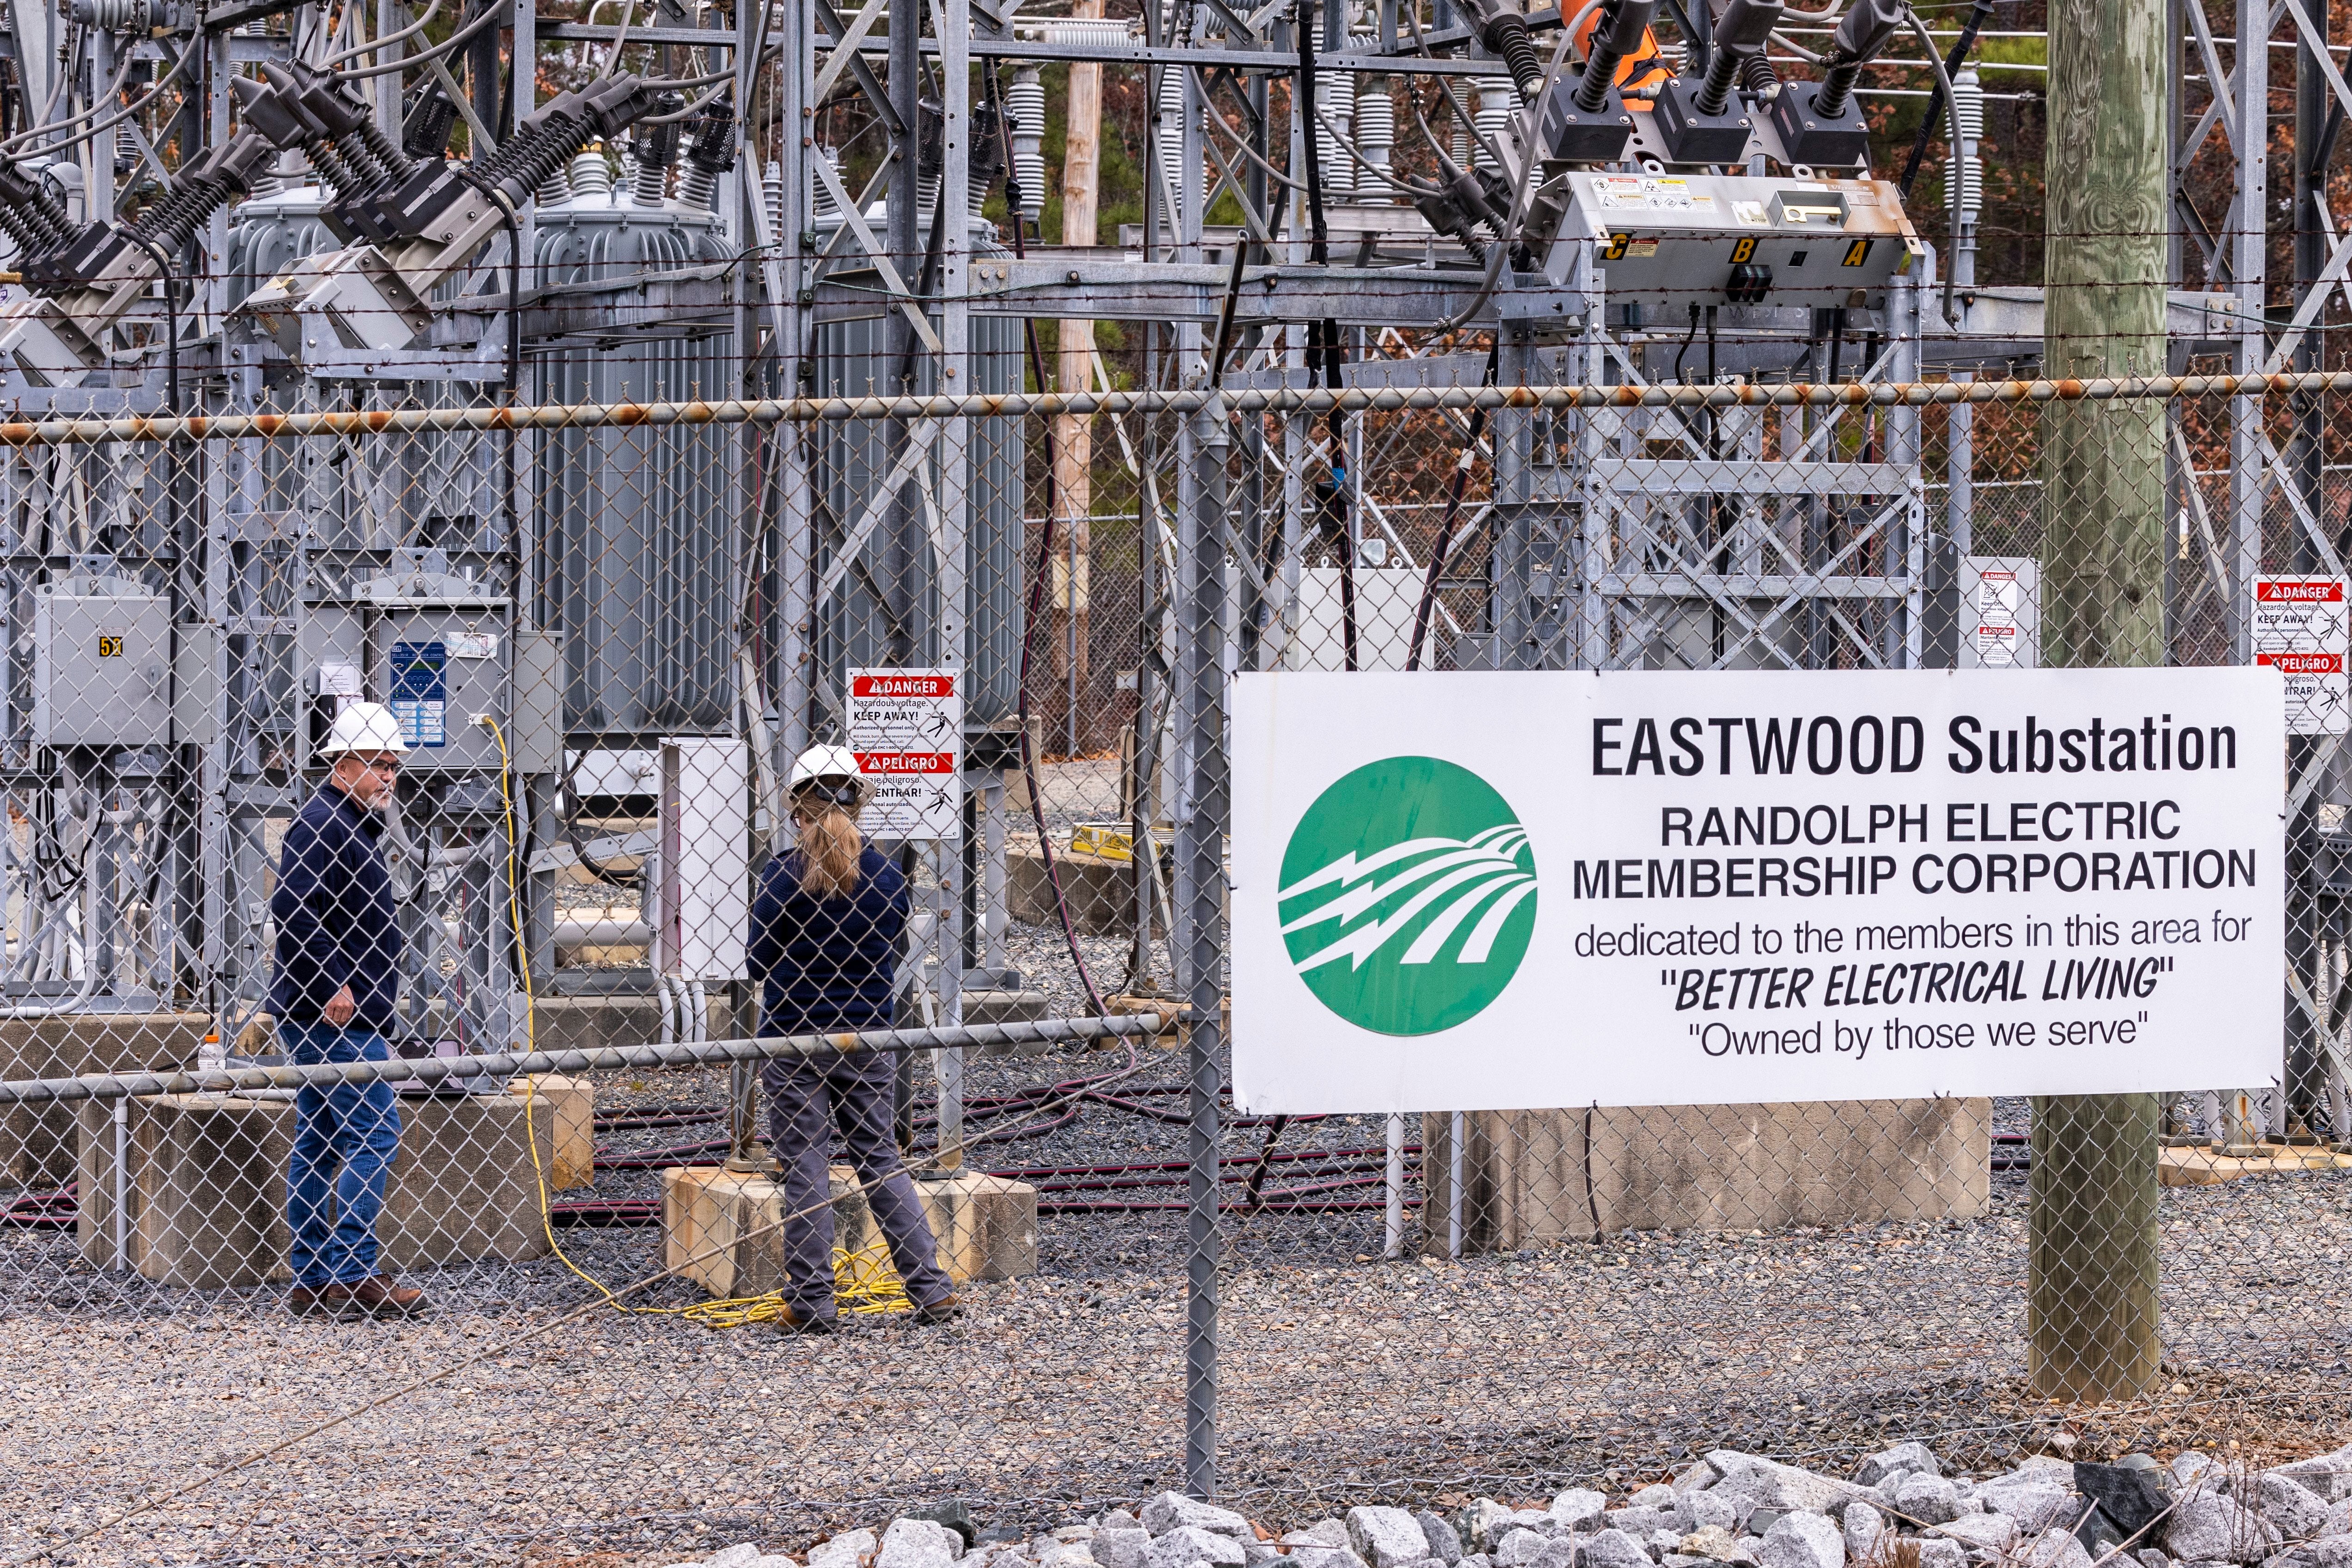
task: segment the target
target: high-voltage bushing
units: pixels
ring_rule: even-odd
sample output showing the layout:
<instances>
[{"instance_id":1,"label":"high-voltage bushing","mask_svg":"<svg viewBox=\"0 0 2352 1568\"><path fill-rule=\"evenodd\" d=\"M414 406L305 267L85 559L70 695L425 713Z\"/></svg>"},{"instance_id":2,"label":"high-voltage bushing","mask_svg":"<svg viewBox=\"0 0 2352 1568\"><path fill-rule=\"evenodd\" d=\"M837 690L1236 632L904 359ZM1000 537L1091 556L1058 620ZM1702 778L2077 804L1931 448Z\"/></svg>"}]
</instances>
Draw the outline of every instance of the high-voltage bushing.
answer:
<instances>
[{"instance_id":1,"label":"high-voltage bushing","mask_svg":"<svg viewBox=\"0 0 2352 1568\"><path fill-rule=\"evenodd\" d=\"M1527 19L1518 0L1469 0L1468 8L1475 19L1479 42L1490 52L1502 58L1522 99L1532 104L1544 83L1544 64L1530 37Z\"/></svg>"},{"instance_id":2,"label":"high-voltage bushing","mask_svg":"<svg viewBox=\"0 0 2352 1568\"><path fill-rule=\"evenodd\" d=\"M241 308L264 323L298 362L313 351L332 348L387 351L408 348L431 322L431 294L515 222L516 214L585 146L618 133L665 106L662 90L634 75L606 79L559 95L524 119L505 143L468 165L413 159L377 132L359 148L370 162L356 171L370 184L333 204L335 217L365 242L305 259L247 295ZM336 139L334 148L355 164L352 144Z\"/></svg>"},{"instance_id":3,"label":"high-voltage bushing","mask_svg":"<svg viewBox=\"0 0 2352 1568\"><path fill-rule=\"evenodd\" d=\"M1633 133L1633 119L1614 81L1619 65L1642 47L1654 10L1654 0L1607 0L1591 37L1590 52L1580 75L1573 71L1549 93L1540 136L1551 157L1577 163L1614 163L1622 160Z\"/></svg>"},{"instance_id":4,"label":"high-voltage bushing","mask_svg":"<svg viewBox=\"0 0 2352 1568\"><path fill-rule=\"evenodd\" d=\"M734 118L731 105L721 99L692 122L695 129L687 147L685 171L681 177L678 196L681 205L694 210L713 211L720 178L735 167Z\"/></svg>"},{"instance_id":5,"label":"high-voltage bushing","mask_svg":"<svg viewBox=\"0 0 2352 1568\"><path fill-rule=\"evenodd\" d=\"M235 196L250 194L276 153L267 141L242 132L176 174L163 195L127 226L93 222L20 258L20 273L34 294L0 311L0 360L36 385L60 385L106 363L106 332L161 279L169 279L198 227ZM37 199L15 208L25 226L53 234L63 209Z\"/></svg>"},{"instance_id":6,"label":"high-voltage bushing","mask_svg":"<svg viewBox=\"0 0 2352 1568\"><path fill-rule=\"evenodd\" d=\"M1853 0L1836 26L1822 81L1788 83L1772 103L1772 116L1789 162L1814 166L1843 167L1867 163L1869 130L1853 96L1862 70L1885 49L1907 15L1907 0Z\"/></svg>"},{"instance_id":7,"label":"high-voltage bushing","mask_svg":"<svg viewBox=\"0 0 2352 1568\"><path fill-rule=\"evenodd\" d=\"M1660 87L1655 104L1655 124L1674 162L1729 166L1743 162L1749 152L1754 126L1753 117L1735 95L1748 63L1764 61L1766 42L1785 14L1783 0L1731 0L1714 22L1706 73L1696 89L1683 78L1671 78Z\"/></svg>"}]
</instances>

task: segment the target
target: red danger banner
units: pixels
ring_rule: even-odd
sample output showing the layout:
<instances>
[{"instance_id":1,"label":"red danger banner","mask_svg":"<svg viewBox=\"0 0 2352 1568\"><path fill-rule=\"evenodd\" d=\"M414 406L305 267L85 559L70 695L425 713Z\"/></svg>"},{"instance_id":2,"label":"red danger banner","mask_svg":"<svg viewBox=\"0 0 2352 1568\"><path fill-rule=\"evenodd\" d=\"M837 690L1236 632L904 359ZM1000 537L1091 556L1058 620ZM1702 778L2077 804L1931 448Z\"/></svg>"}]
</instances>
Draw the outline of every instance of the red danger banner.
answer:
<instances>
[{"instance_id":1,"label":"red danger banner","mask_svg":"<svg viewBox=\"0 0 2352 1568\"><path fill-rule=\"evenodd\" d=\"M2258 666L2274 667L2290 675L2336 675L2345 673L2345 656L2337 653L2278 653L2257 655L2254 661Z\"/></svg>"},{"instance_id":2,"label":"red danger banner","mask_svg":"<svg viewBox=\"0 0 2352 1568\"><path fill-rule=\"evenodd\" d=\"M2344 603L2346 598L2346 584L2342 578L2282 579L2259 579L2256 584L2257 603Z\"/></svg>"},{"instance_id":3,"label":"red danger banner","mask_svg":"<svg viewBox=\"0 0 2352 1568\"><path fill-rule=\"evenodd\" d=\"M858 752L860 768L869 775L885 776L953 774L957 772L955 755L950 752Z\"/></svg>"},{"instance_id":4,"label":"red danger banner","mask_svg":"<svg viewBox=\"0 0 2352 1568\"><path fill-rule=\"evenodd\" d=\"M944 698L954 695L954 677L950 675L856 675L852 679L852 696L858 698Z\"/></svg>"}]
</instances>

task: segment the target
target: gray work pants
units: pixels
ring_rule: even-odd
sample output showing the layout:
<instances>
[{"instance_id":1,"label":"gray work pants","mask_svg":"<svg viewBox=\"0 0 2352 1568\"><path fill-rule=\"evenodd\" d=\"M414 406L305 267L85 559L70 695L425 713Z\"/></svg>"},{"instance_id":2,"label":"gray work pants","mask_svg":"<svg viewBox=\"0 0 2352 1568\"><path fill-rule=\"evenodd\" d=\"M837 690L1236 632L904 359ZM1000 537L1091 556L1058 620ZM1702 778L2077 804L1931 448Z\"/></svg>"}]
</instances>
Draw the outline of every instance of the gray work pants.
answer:
<instances>
[{"instance_id":1,"label":"gray work pants","mask_svg":"<svg viewBox=\"0 0 2352 1568\"><path fill-rule=\"evenodd\" d=\"M764 1067L761 1080L769 1109L771 1144L782 1167L787 1303L798 1317L831 1321L835 1316L834 1255L835 1234L827 1169L836 1127L908 1296L920 1307L933 1305L952 1294L953 1285L938 1266L936 1244L910 1177L903 1168L891 1125L894 1057L877 1052L818 1060L772 1060Z\"/></svg>"}]
</instances>

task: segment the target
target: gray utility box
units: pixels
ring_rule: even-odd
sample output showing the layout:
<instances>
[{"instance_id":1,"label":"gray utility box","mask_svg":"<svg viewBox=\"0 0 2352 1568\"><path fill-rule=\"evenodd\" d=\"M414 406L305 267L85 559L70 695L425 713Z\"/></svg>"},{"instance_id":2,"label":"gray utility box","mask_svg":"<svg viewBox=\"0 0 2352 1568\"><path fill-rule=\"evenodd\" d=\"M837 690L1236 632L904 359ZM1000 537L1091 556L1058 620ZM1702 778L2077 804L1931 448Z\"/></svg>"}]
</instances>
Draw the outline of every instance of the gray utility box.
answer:
<instances>
[{"instance_id":1,"label":"gray utility box","mask_svg":"<svg viewBox=\"0 0 2352 1568\"><path fill-rule=\"evenodd\" d=\"M367 616L370 689L382 691L411 749L401 760L406 769L498 771L501 758L492 733L475 722L475 715L487 713L508 731L509 747L514 743L508 691L514 637L503 607L383 606L372 608Z\"/></svg>"},{"instance_id":2,"label":"gray utility box","mask_svg":"<svg viewBox=\"0 0 2352 1568\"><path fill-rule=\"evenodd\" d=\"M169 743L172 739L172 650L170 612L165 599L125 580L79 578L34 587L32 741L42 746L138 747Z\"/></svg>"}]
</instances>

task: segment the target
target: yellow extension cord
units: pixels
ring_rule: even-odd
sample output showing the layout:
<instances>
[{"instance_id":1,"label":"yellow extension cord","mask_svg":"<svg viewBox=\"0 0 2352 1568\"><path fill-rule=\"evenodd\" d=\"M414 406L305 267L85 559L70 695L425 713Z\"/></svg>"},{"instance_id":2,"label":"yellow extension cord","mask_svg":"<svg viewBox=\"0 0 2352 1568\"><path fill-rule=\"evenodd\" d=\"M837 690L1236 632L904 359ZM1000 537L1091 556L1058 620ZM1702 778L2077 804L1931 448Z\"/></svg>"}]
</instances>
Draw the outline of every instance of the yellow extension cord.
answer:
<instances>
[{"instance_id":1,"label":"yellow extension cord","mask_svg":"<svg viewBox=\"0 0 2352 1568\"><path fill-rule=\"evenodd\" d=\"M785 1307L781 1289L759 1297L719 1300L677 1308L625 1306L604 1283L579 1267L566 1253L553 1233L550 1194L535 1134L530 1130L535 1101L535 1075L523 1075L526 1137L534 1169L542 1231L552 1252L571 1273L598 1291L616 1312L637 1315L674 1315L708 1328L733 1328L780 1320ZM840 1310L859 1314L910 1312L914 1307L879 1239L854 1253L835 1248L835 1295ZM501 758L500 785L506 837L510 919L519 940L522 923L510 753L498 721L485 711L476 718L492 735ZM536 1003L528 959L517 970L526 999L526 1048L535 1054Z\"/></svg>"}]
</instances>

